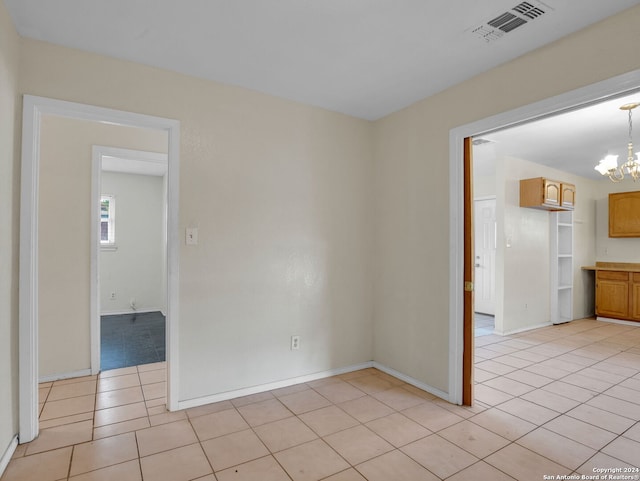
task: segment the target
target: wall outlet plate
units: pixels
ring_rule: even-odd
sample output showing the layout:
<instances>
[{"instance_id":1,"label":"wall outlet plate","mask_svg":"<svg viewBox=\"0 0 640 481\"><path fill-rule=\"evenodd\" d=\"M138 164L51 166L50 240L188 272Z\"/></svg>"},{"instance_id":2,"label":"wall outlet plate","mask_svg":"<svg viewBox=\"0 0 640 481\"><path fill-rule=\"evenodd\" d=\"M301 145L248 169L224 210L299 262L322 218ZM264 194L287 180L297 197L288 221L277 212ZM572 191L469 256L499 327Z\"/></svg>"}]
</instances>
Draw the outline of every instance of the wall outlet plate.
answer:
<instances>
[{"instance_id":1,"label":"wall outlet plate","mask_svg":"<svg viewBox=\"0 0 640 481\"><path fill-rule=\"evenodd\" d=\"M295 336L291 336L291 350L299 350L300 346L300 336L294 335Z\"/></svg>"}]
</instances>

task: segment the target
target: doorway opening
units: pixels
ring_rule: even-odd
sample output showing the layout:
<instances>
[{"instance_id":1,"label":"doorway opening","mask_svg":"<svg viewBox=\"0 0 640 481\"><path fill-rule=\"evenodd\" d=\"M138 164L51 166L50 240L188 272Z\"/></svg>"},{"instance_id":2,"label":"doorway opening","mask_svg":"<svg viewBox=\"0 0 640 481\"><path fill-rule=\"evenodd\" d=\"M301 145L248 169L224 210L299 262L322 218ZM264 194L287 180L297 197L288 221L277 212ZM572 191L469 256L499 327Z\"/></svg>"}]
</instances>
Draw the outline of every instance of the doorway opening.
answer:
<instances>
[{"instance_id":1,"label":"doorway opening","mask_svg":"<svg viewBox=\"0 0 640 481\"><path fill-rule=\"evenodd\" d=\"M472 152L467 152L467 145L471 143L471 138L517 125L523 124L620 96L637 90L640 83L640 70L626 74L498 115L455 128L450 133L450 218L459 220L451 223L450 264L450 336L449 401L458 404L469 404L473 399L473 370L466 367L469 359L473 358L473 317L474 309L473 296L466 296L466 287L468 282L473 282L473 275L467 277L475 260L466 254L469 250L466 246L472 243L471 215L473 211L472 196L466 194L472 173L469 161ZM498 233L498 243L504 241Z\"/></svg>"},{"instance_id":2,"label":"doorway opening","mask_svg":"<svg viewBox=\"0 0 640 481\"><path fill-rule=\"evenodd\" d=\"M30 442L38 435L38 381L40 377L39 357L40 299L46 291L40 284L40 264L42 260L50 260L56 253L54 248L52 256L42 257L39 252L39 236L42 218L39 214L42 201L50 202L54 207L58 206L56 196L43 197L40 191L41 161L42 150L41 141L43 119L48 116L73 120L88 121L110 126L123 126L162 132L167 140L167 175L166 252L167 332L166 338L167 362L167 405L170 410L177 409L178 397L177 364L178 282L178 225L179 121L39 97L25 95L23 103L23 130L21 183L19 333L19 398L20 406L19 433L20 443ZM77 229L59 225L58 231L66 235L89 236L97 242L83 242L80 250L69 259L68 266L74 266L74 258L92 266L84 271L91 272L91 283L96 282L97 258L89 255L92 245L97 245L98 229L90 229L91 191L96 187L91 180L91 163L88 159L87 176L67 181L67 189L57 189L60 196L74 190L87 194L81 204L84 213L76 219L86 219L86 223ZM99 368L95 362L96 352L91 351L81 370L90 372ZM77 294L61 300L69 305L87 302L86 296L81 297ZM93 305L86 310L85 319L97 310ZM90 341L84 340L83 346L96 344L93 335ZM55 223L58 219L53 217L46 220ZM84 347L87 354L91 348ZM94 216L100 212L95 208ZM60 208L57 213L65 213Z\"/></svg>"},{"instance_id":3,"label":"doorway opening","mask_svg":"<svg viewBox=\"0 0 640 481\"><path fill-rule=\"evenodd\" d=\"M93 185L100 187L92 192L93 212L100 212L92 221L95 229L99 229L99 238L92 248L92 256L97 254L97 285L92 285L92 296L96 297L97 312L92 313L92 339L100 338L92 348L96 355L92 362L99 363L101 371L161 362L166 360L166 231L167 153L135 150L93 145Z\"/></svg>"}]
</instances>

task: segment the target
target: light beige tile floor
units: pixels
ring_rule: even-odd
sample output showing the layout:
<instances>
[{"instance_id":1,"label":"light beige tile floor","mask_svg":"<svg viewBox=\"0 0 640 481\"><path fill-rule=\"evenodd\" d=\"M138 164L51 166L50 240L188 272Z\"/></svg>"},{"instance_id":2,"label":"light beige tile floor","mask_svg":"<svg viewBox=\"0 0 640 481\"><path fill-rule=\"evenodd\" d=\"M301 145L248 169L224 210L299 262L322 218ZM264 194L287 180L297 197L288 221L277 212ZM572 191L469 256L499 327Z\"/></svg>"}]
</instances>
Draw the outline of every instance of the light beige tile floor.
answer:
<instances>
[{"instance_id":1,"label":"light beige tile floor","mask_svg":"<svg viewBox=\"0 0 640 481\"><path fill-rule=\"evenodd\" d=\"M379 371L369 369L173 413L165 411L165 366L161 363L105 372L97 376L41 384L41 434L34 442L19 446L1 481L37 480L42 481L232 481L391 481L542 480L544 475L593 475L595 468L638 468L640 457L640 327L605 323L588 319L505 337L489 334L476 338L476 403L472 408L455 406Z\"/></svg>"}]
</instances>

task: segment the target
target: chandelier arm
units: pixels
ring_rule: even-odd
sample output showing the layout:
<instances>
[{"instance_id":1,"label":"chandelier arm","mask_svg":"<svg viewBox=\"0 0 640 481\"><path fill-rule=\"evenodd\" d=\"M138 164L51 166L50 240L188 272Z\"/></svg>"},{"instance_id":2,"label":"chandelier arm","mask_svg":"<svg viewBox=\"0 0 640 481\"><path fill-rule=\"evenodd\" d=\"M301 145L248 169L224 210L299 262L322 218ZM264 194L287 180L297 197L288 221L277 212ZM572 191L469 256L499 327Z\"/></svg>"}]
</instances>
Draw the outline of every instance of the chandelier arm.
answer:
<instances>
[{"instance_id":1,"label":"chandelier arm","mask_svg":"<svg viewBox=\"0 0 640 481\"><path fill-rule=\"evenodd\" d=\"M623 180L625 175L621 165L619 168L610 170L609 172L609 176L610 180L616 183L617 183Z\"/></svg>"}]
</instances>

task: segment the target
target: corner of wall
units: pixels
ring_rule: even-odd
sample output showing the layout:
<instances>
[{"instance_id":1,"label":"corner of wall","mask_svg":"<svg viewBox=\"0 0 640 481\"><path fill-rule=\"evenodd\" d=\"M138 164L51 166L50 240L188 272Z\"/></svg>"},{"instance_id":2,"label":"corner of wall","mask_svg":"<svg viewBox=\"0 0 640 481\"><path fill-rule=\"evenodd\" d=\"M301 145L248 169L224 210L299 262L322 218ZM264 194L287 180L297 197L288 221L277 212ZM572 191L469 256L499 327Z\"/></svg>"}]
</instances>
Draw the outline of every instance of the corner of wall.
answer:
<instances>
[{"instance_id":1,"label":"corner of wall","mask_svg":"<svg viewBox=\"0 0 640 481\"><path fill-rule=\"evenodd\" d=\"M0 123L4 126L0 133L0 171L4 172L0 177L0 223L3 227L0 231L0 250L8 257L7 266L0 271L0 382L4 387L0 392L0 452L6 453L0 461L0 476L5 466L3 461L15 447L15 437L18 430L19 402L18 393L18 284L20 165L20 141L21 133L20 124L21 118L19 90L19 68L20 38L4 5L0 1L0 103L3 107L0 111Z\"/></svg>"}]
</instances>

